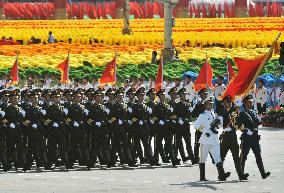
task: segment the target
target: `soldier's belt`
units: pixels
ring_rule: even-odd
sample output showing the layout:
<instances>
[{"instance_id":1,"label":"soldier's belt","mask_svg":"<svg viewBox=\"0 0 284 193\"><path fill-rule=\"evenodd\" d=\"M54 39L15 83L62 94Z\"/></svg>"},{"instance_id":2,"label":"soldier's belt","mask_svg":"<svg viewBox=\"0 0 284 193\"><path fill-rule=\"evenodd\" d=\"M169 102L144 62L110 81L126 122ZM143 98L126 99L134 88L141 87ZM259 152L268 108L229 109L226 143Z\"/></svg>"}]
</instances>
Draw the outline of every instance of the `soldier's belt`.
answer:
<instances>
[{"instance_id":1,"label":"soldier's belt","mask_svg":"<svg viewBox=\"0 0 284 193\"><path fill-rule=\"evenodd\" d=\"M116 119L117 118L113 117L108 121L111 123L113 123Z\"/></svg>"},{"instance_id":2,"label":"soldier's belt","mask_svg":"<svg viewBox=\"0 0 284 193\"><path fill-rule=\"evenodd\" d=\"M48 119L44 121L44 125L48 125L51 121L52 120Z\"/></svg>"},{"instance_id":3,"label":"soldier's belt","mask_svg":"<svg viewBox=\"0 0 284 193\"><path fill-rule=\"evenodd\" d=\"M28 124L32 121L29 120L27 120L22 123L26 126L28 126Z\"/></svg>"},{"instance_id":4,"label":"soldier's belt","mask_svg":"<svg viewBox=\"0 0 284 193\"><path fill-rule=\"evenodd\" d=\"M87 122L90 126L94 121L93 119L88 119Z\"/></svg>"},{"instance_id":5,"label":"soldier's belt","mask_svg":"<svg viewBox=\"0 0 284 193\"><path fill-rule=\"evenodd\" d=\"M131 122L132 120L132 124L133 123L137 122L139 120L136 118L132 118Z\"/></svg>"}]
</instances>

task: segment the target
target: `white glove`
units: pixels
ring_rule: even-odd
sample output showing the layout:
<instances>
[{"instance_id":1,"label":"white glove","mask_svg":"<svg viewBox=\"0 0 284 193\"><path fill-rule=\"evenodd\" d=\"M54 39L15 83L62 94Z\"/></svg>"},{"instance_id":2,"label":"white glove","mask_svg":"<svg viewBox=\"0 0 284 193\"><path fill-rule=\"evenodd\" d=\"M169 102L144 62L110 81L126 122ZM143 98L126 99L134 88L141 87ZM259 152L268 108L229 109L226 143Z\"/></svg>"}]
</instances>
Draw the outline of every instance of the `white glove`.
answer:
<instances>
[{"instance_id":1,"label":"white glove","mask_svg":"<svg viewBox=\"0 0 284 193\"><path fill-rule=\"evenodd\" d=\"M160 125L164 125L164 123L161 119L159 122Z\"/></svg>"},{"instance_id":2,"label":"white glove","mask_svg":"<svg viewBox=\"0 0 284 193\"><path fill-rule=\"evenodd\" d=\"M73 126L78 127L79 127L79 123L75 121L74 120Z\"/></svg>"},{"instance_id":3,"label":"white glove","mask_svg":"<svg viewBox=\"0 0 284 193\"><path fill-rule=\"evenodd\" d=\"M148 106L147 110L151 115L152 113L152 109L149 107Z\"/></svg>"},{"instance_id":4,"label":"white glove","mask_svg":"<svg viewBox=\"0 0 284 193\"><path fill-rule=\"evenodd\" d=\"M174 110L171 106L169 109L172 113Z\"/></svg>"},{"instance_id":5,"label":"white glove","mask_svg":"<svg viewBox=\"0 0 284 193\"><path fill-rule=\"evenodd\" d=\"M58 124L54 122L53 127L57 127L56 128L60 126Z\"/></svg>"},{"instance_id":6,"label":"white glove","mask_svg":"<svg viewBox=\"0 0 284 193\"><path fill-rule=\"evenodd\" d=\"M150 119L150 123L153 124L154 124L154 121Z\"/></svg>"},{"instance_id":7,"label":"white glove","mask_svg":"<svg viewBox=\"0 0 284 193\"><path fill-rule=\"evenodd\" d=\"M22 110L20 111L23 116L24 117L25 117L26 113L24 110Z\"/></svg>"},{"instance_id":8,"label":"white glove","mask_svg":"<svg viewBox=\"0 0 284 193\"><path fill-rule=\"evenodd\" d=\"M68 111L65 107L63 111L65 114L66 115L68 115Z\"/></svg>"},{"instance_id":9,"label":"white glove","mask_svg":"<svg viewBox=\"0 0 284 193\"><path fill-rule=\"evenodd\" d=\"M252 135L253 133L251 130L247 129L247 133L248 135Z\"/></svg>"},{"instance_id":10,"label":"white glove","mask_svg":"<svg viewBox=\"0 0 284 193\"><path fill-rule=\"evenodd\" d=\"M107 108L106 107L105 111L108 115L110 112L111 111Z\"/></svg>"},{"instance_id":11,"label":"white glove","mask_svg":"<svg viewBox=\"0 0 284 193\"><path fill-rule=\"evenodd\" d=\"M139 123L139 125L143 125L143 121L140 120Z\"/></svg>"},{"instance_id":12,"label":"white glove","mask_svg":"<svg viewBox=\"0 0 284 193\"><path fill-rule=\"evenodd\" d=\"M131 120L128 120L128 124L131 125L132 125L132 124Z\"/></svg>"},{"instance_id":13,"label":"white glove","mask_svg":"<svg viewBox=\"0 0 284 193\"><path fill-rule=\"evenodd\" d=\"M89 115L89 111L86 109L84 109L84 113L87 115Z\"/></svg>"},{"instance_id":14,"label":"white glove","mask_svg":"<svg viewBox=\"0 0 284 193\"><path fill-rule=\"evenodd\" d=\"M100 122L96 122L96 124L95 125L99 127L101 126L101 123Z\"/></svg>"},{"instance_id":15,"label":"white glove","mask_svg":"<svg viewBox=\"0 0 284 193\"><path fill-rule=\"evenodd\" d=\"M41 108L41 113L44 115L46 115L46 111L42 109Z\"/></svg>"},{"instance_id":16,"label":"white glove","mask_svg":"<svg viewBox=\"0 0 284 193\"><path fill-rule=\"evenodd\" d=\"M178 123L181 125L185 124L184 123L184 121L180 119L179 119Z\"/></svg>"},{"instance_id":17,"label":"white glove","mask_svg":"<svg viewBox=\"0 0 284 193\"><path fill-rule=\"evenodd\" d=\"M4 111L0 111L0 113L2 116L3 118L5 116L5 112Z\"/></svg>"},{"instance_id":18,"label":"white glove","mask_svg":"<svg viewBox=\"0 0 284 193\"><path fill-rule=\"evenodd\" d=\"M119 118L118 124L121 125L123 123Z\"/></svg>"},{"instance_id":19,"label":"white glove","mask_svg":"<svg viewBox=\"0 0 284 193\"><path fill-rule=\"evenodd\" d=\"M33 123L32 128L36 128L35 129L38 127L36 126L38 125L34 124Z\"/></svg>"},{"instance_id":20,"label":"white glove","mask_svg":"<svg viewBox=\"0 0 284 193\"><path fill-rule=\"evenodd\" d=\"M11 128L15 129L15 125L16 124L12 123L10 125Z\"/></svg>"},{"instance_id":21,"label":"white glove","mask_svg":"<svg viewBox=\"0 0 284 193\"><path fill-rule=\"evenodd\" d=\"M193 110L192 106L191 108L190 106L188 109L189 112L192 112Z\"/></svg>"},{"instance_id":22,"label":"white glove","mask_svg":"<svg viewBox=\"0 0 284 193\"><path fill-rule=\"evenodd\" d=\"M132 110L129 106L128 109L127 109L129 113L132 113Z\"/></svg>"}]
</instances>

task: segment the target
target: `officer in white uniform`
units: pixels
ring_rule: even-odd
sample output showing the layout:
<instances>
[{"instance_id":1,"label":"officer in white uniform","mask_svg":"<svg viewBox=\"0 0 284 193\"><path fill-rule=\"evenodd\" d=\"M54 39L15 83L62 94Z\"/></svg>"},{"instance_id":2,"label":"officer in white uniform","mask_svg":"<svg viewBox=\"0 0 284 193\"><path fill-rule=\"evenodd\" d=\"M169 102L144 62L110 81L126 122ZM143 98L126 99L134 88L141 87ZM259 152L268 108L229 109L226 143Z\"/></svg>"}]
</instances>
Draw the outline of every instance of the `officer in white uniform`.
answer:
<instances>
[{"instance_id":1,"label":"officer in white uniform","mask_svg":"<svg viewBox=\"0 0 284 193\"><path fill-rule=\"evenodd\" d=\"M223 83L224 77L222 76L218 76L217 81L217 82L214 87L214 93L215 99L216 111L219 115L220 114L222 110L222 104L221 97L224 93L226 89L226 87Z\"/></svg>"},{"instance_id":2,"label":"officer in white uniform","mask_svg":"<svg viewBox=\"0 0 284 193\"><path fill-rule=\"evenodd\" d=\"M259 79L258 84L258 86L255 92L256 103L257 105L257 110L259 115L264 114L266 111L266 106L268 98L268 94L267 89L264 85L264 81L261 79Z\"/></svg>"},{"instance_id":3,"label":"officer in white uniform","mask_svg":"<svg viewBox=\"0 0 284 193\"><path fill-rule=\"evenodd\" d=\"M193 84L192 79L192 77L190 75L186 75L184 85L185 90L186 88L186 101L187 99L192 106L192 104L193 100L195 96L194 82Z\"/></svg>"},{"instance_id":4,"label":"officer in white uniform","mask_svg":"<svg viewBox=\"0 0 284 193\"><path fill-rule=\"evenodd\" d=\"M278 90L277 88L278 104L280 107L284 107L284 82L282 82L280 87Z\"/></svg>"},{"instance_id":5,"label":"officer in white uniform","mask_svg":"<svg viewBox=\"0 0 284 193\"><path fill-rule=\"evenodd\" d=\"M205 176L205 163L209 153L210 152L213 158L215 163L218 170L218 179L221 181L226 181L226 177L227 179L230 175L230 172L225 173L224 170L220 155L220 147L218 135L217 128L218 127L223 124L223 118L221 117L217 117L214 112L213 110L214 98L209 96L203 102L205 106L206 110L201 114L200 114L195 123L195 128L201 130L202 134L199 140L200 146L200 159L199 163L200 171L200 181L207 181L206 177ZM212 123L216 123L219 122L219 124L214 124L215 126L214 127Z\"/></svg>"}]
</instances>

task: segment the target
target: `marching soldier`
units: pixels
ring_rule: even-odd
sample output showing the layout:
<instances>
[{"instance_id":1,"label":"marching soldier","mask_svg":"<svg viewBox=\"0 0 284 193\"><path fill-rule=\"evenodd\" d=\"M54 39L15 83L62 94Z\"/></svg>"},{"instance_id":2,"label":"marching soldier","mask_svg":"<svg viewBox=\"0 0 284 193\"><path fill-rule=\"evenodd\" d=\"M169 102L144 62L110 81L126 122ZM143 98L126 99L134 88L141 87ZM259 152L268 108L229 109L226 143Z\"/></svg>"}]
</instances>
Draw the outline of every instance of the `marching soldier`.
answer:
<instances>
[{"instance_id":1,"label":"marching soldier","mask_svg":"<svg viewBox=\"0 0 284 193\"><path fill-rule=\"evenodd\" d=\"M194 87L194 83L192 81L192 77L188 75L186 75L185 80L184 87L186 90L186 100L192 105L193 100L194 98L195 92Z\"/></svg>"},{"instance_id":2,"label":"marching soldier","mask_svg":"<svg viewBox=\"0 0 284 193\"><path fill-rule=\"evenodd\" d=\"M157 165L158 167L159 165L157 161L158 160L154 160L152 149L150 143L150 139L149 134L150 136L150 131L147 120L149 116L153 113L153 110L149 107L147 107L144 103L145 89L146 88L142 87L136 91L136 95L138 99L137 103L134 104L132 112L133 112L133 116L132 120L134 136L134 141L135 145L134 146L134 150L140 149L141 148L140 141L142 141L144 148L145 154L148 159L151 166ZM139 157L143 157L143 152L141 151L140 153L139 150L137 154L142 153L142 155L139 155Z\"/></svg>"},{"instance_id":3,"label":"marching soldier","mask_svg":"<svg viewBox=\"0 0 284 193\"><path fill-rule=\"evenodd\" d=\"M170 130L169 118L171 113L171 107L165 103L165 89L160 89L157 93L158 98L159 96L159 101L156 106L155 110L154 115L157 119L156 124L157 131L156 132L157 138L156 142L156 146L155 159L158 160L158 157L160 153L163 162L165 163L169 162L167 161L165 152L169 152L171 160L173 166L175 166L179 164L179 162L176 158L174 150L172 143L172 134ZM164 150L162 142L163 138L165 141L165 149L167 150Z\"/></svg>"},{"instance_id":4,"label":"marching soldier","mask_svg":"<svg viewBox=\"0 0 284 193\"><path fill-rule=\"evenodd\" d=\"M222 161L224 162L227 154L230 149L231 152L233 157L234 163L239 179L240 180L247 180L249 174L244 174L242 170L240 161L239 152L239 145L238 143L236 131L237 131L236 119L238 115L238 109L232 106L232 100L231 96L227 95L229 96L224 97L222 101L223 103L223 108L224 106L222 113L220 114L223 118L223 131L220 137L221 158Z\"/></svg>"},{"instance_id":5,"label":"marching soldier","mask_svg":"<svg viewBox=\"0 0 284 193\"><path fill-rule=\"evenodd\" d=\"M253 98L251 95L247 95L243 100L244 107L244 111L240 113L239 118L238 116L237 122L239 126L243 125L245 129L242 134L240 140L241 138L241 163L243 171L244 171L245 164L249 152L251 148L255 156L257 165L263 179L266 179L270 174L270 172L265 172L261 155L260 142L260 136L258 133L258 127L260 123L260 121L257 116L255 112L252 110L253 104Z\"/></svg>"},{"instance_id":6,"label":"marching soldier","mask_svg":"<svg viewBox=\"0 0 284 193\"><path fill-rule=\"evenodd\" d=\"M126 121L127 109L125 103L124 105L123 97L124 95L123 90L119 89L115 92L116 100L116 102L114 103L112 111L110 113L111 117L112 117L110 121L112 125L112 129L111 127L112 133L112 157L113 161L116 160L116 153L118 153L120 160L121 164L127 163L130 167L137 167L137 166L132 158L130 151L126 129Z\"/></svg>"},{"instance_id":7,"label":"marching soldier","mask_svg":"<svg viewBox=\"0 0 284 193\"><path fill-rule=\"evenodd\" d=\"M214 95L215 99L216 111L217 114L220 114L222 110L222 102L220 98L222 96L226 89L226 87L223 83L224 77L220 75L217 78L217 82L214 87Z\"/></svg>"},{"instance_id":8,"label":"marching soldier","mask_svg":"<svg viewBox=\"0 0 284 193\"><path fill-rule=\"evenodd\" d=\"M25 111L22 110L18 105L18 100L19 94L17 90L14 90L10 95L10 103L5 110L5 114L3 122L6 125L4 125L6 137L7 155L8 165L9 169L11 166L10 159L13 155L14 160L15 168L22 167L25 172L27 169L25 151L23 139L22 122L23 119L25 115Z\"/></svg>"},{"instance_id":9,"label":"marching soldier","mask_svg":"<svg viewBox=\"0 0 284 193\"><path fill-rule=\"evenodd\" d=\"M45 140L44 138L45 134L43 130L42 125L43 116L47 115L46 114L46 111L39 107L38 102L38 96L36 92L34 90L34 92L30 94L31 98L31 105L28 104L28 108L26 110L26 115L23 123L26 127L27 131L26 131L28 139L28 158L29 156L28 168L30 169L32 165L32 160L30 157L34 156L36 163L38 167L42 164L40 163L43 162L45 171L46 170L50 170L51 169L49 165L48 166L48 162L46 154Z\"/></svg>"},{"instance_id":10,"label":"marching soldier","mask_svg":"<svg viewBox=\"0 0 284 193\"><path fill-rule=\"evenodd\" d=\"M90 159L88 150L87 149L87 145L86 126L86 122L85 117L88 116L89 112L84 106L84 105L80 104L80 103L82 99L82 94L81 90L78 89L74 94L74 103L71 104L69 109L68 112L68 117L69 115L71 121L70 130L70 144L71 142L69 161L71 166L73 167L76 157L75 152L79 152L82 157L83 165L86 165L89 170L91 167Z\"/></svg>"},{"instance_id":11,"label":"marching soldier","mask_svg":"<svg viewBox=\"0 0 284 193\"><path fill-rule=\"evenodd\" d=\"M65 165L66 169L70 169L74 168L70 166L68 162L68 157L66 139L65 123L64 122L65 118L68 114L68 110L61 105L59 100L61 95L57 90L53 91L51 96L53 100L53 103L47 107L46 112L46 114L44 124L45 124L47 128L48 138L48 144L47 149L48 155L48 159L50 166L58 160L57 153L57 144L58 146L59 151L60 151L63 162Z\"/></svg>"},{"instance_id":12,"label":"marching soldier","mask_svg":"<svg viewBox=\"0 0 284 193\"><path fill-rule=\"evenodd\" d=\"M108 168L116 166L115 165L115 163L112 163L111 158L111 152L110 145L108 142L108 133L106 129L106 118L107 116L110 112L110 110L105 107L102 103L103 94L104 94L102 89L99 89L91 93L88 94L94 95L94 102L91 103L88 110L89 110L89 114L87 117L87 124L89 125L91 132L91 153L96 154L99 158L101 166L102 165L106 164Z\"/></svg>"},{"instance_id":13,"label":"marching soldier","mask_svg":"<svg viewBox=\"0 0 284 193\"><path fill-rule=\"evenodd\" d=\"M207 89L205 88L203 89L201 89L198 93L199 97L197 103L193 106L192 117L195 118L199 117L199 115L205 111L205 104L204 106L203 101L207 98L208 94ZM194 155L196 160L194 161L199 162L199 149L200 143L199 145L199 140L201 136L202 132L197 129L196 128L195 134L194 151Z\"/></svg>"},{"instance_id":14,"label":"marching soldier","mask_svg":"<svg viewBox=\"0 0 284 193\"><path fill-rule=\"evenodd\" d=\"M0 109L0 122L1 120L0 127L0 162L1 162L3 167L3 171L6 172L9 170L11 169L7 167L9 166L8 165L6 155L6 148L5 137L5 133L4 128L2 122L5 115L5 112Z\"/></svg>"},{"instance_id":15,"label":"marching soldier","mask_svg":"<svg viewBox=\"0 0 284 193\"><path fill-rule=\"evenodd\" d=\"M179 151L183 161L184 163L187 159L185 156L184 148L182 139L184 139L186 146L187 153L193 165L197 163L194 156L191 144L190 122L191 118L191 114L192 108L190 102L186 100L187 93L185 88L181 88L178 93L180 100L181 101L176 104L175 112L177 123L176 131L176 135L177 147Z\"/></svg>"},{"instance_id":16,"label":"marching soldier","mask_svg":"<svg viewBox=\"0 0 284 193\"><path fill-rule=\"evenodd\" d=\"M207 181L206 177L205 176L205 163L210 151L213 158L217 168L218 172L218 179L221 181L226 181L226 177L227 179L230 175L230 172L225 173L220 155L220 146L218 136L218 132L217 130L222 121L221 117L217 117L212 109L213 109L214 100L213 97L207 97L202 103L204 104L206 109L205 110L202 114L200 114L195 123L195 128L201 130L202 134L199 140L200 146L200 159L199 163L200 173L200 181Z\"/></svg>"}]
</instances>

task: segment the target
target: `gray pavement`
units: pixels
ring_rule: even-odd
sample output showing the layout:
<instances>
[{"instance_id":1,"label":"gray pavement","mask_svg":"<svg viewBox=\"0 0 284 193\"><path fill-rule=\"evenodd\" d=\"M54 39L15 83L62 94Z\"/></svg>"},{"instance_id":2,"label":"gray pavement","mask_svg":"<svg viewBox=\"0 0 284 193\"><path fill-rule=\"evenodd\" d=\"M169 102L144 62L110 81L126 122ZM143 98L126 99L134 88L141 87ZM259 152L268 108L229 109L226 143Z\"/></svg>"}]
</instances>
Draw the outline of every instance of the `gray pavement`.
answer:
<instances>
[{"instance_id":1,"label":"gray pavement","mask_svg":"<svg viewBox=\"0 0 284 193\"><path fill-rule=\"evenodd\" d=\"M261 128L260 133L262 136L261 144L262 148L262 154L266 170L272 172L270 177L266 180L262 180L256 165L254 157L251 151L247 161L246 168L246 172L250 173L249 181L245 182L239 182L235 170L231 154L229 153L224 165L226 171L233 172L226 182L221 182L217 181L217 171L215 166L213 166L209 157L206 168L206 177L211 181L207 182L199 182L199 170L198 166L192 166L189 164L184 164L176 169L169 165L164 165L158 168L154 168L143 166L136 169L130 169L127 167L121 167L113 169L107 169L98 167L90 171L78 167L76 170L66 172L64 169L50 172L43 172L34 170L25 173L12 171L8 173L4 173L0 172L0 193L34 193L82 193L97 192L134 193L160 193L173 192L177 193L188 192L192 193L197 192L225 192L270 193L284 193L284 128L280 129L268 128Z\"/></svg>"}]
</instances>

